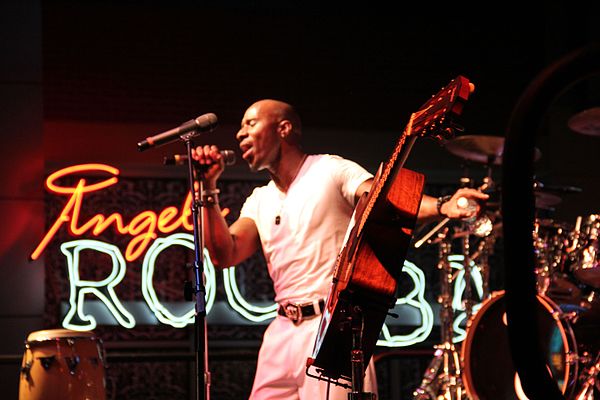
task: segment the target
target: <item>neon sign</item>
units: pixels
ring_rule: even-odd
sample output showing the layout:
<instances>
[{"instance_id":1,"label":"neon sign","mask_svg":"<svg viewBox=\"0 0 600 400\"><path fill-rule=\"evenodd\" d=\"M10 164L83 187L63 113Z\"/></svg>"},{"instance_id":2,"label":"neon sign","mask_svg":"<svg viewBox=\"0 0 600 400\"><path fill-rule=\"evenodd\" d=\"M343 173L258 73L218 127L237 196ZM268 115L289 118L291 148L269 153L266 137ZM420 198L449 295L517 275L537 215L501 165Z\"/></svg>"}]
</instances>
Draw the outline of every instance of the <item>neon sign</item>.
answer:
<instances>
[{"instance_id":1,"label":"neon sign","mask_svg":"<svg viewBox=\"0 0 600 400\"><path fill-rule=\"evenodd\" d=\"M84 238L61 243L60 250L66 259L69 281L69 299L62 323L63 327L74 330L92 330L98 325L98 321L85 305L91 303L89 295L95 296L117 325L130 329L137 325L135 313L118 298L115 289L123 280L126 274L127 263L143 258L141 262L141 289L144 303L155 322L181 328L194 323L195 311L193 302L179 302L176 310L160 300L153 286L153 278L159 255L171 246L181 246L194 251L193 235L189 233L173 233L178 229L191 231L191 196L189 192L180 209L171 205L159 212L148 210L141 211L126 224L121 214L115 213L109 215L97 214L85 221L81 221L81 208L87 194L101 190L116 184L120 170L104 164L84 164L66 168L49 175L46 181L46 188L50 193L69 196L68 200L32 254L31 259L38 259L50 242L63 226L71 236L80 237L86 235L96 237L111 227L119 234L132 237L123 254L117 246L94 239ZM393 311L408 317L403 322L413 320L415 328L412 332L402 335L391 335L387 324L383 325L380 339L377 344L381 346L394 347L407 346L424 341L432 331L434 324L433 309L424 297L426 285L423 270L406 260L403 271L413 285L409 293L397 300ZM244 320L253 323L261 323L276 317L277 303L253 304L245 299L237 285L236 268L232 266L221 271L229 313L233 312ZM95 281L80 278L81 254L84 250L107 254L110 260L110 272L106 278ZM210 313L216 301L217 274L206 249L204 249L204 274L206 293L206 314ZM82 177L72 186L61 186L56 182L65 176L82 173L94 173L109 174L106 179L92 184ZM460 299L465 286L463 276L459 271L455 284L454 299ZM464 332L459 325L464 322L464 312L455 319L455 330L458 334L457 341L462 340ZM475 267L472 275L477 290L481 295L481 277ZM461 269L460 256L452 256L451 263L454 268ZM460 311L462 306L459 301L453 307ZM223 209L224 216L229 213L229 209ZM159 233L167 235L159 238Z\"/></svg>"},{"instance_id":2,"label":"neon sign","mask_svg":"<svg viewBox=\"0 0 600 400\"><path fill-rule=\"evenodd\" d=\"M406 335L391 335L386 324L383 325L382 332L383 339L378 340L377 345L389 347L400 347L407 346L424 341L428 337L432 330L433 326L433 310L424 297L425 291L425 277L423 271L414 264L408 261L404 262L403 272L409 275L414 285L413 289L405 296L396 300L396 306L406 304L416 309L420 312L421 320L421 326L417 327L414 331Z\"/></svg>"},{"instance_id":3,"label":"neon sign","mask_svg":"<svg viewBox=\"0 0 600 400\"><path fill-rule=\"evenodd\" d=\"M80 213L85 194L106 188L118 182L119 169L103 164L83 164L65 168L49 175L46 181L46 189L52 193L71 196L58 217L31 255L32 261L38 258L61 227L65 224L71 236L82 236L88 232L97 237L111 226L120 234L133 236L127 247L125 253L125 259L130 262L139 258L147 249L151 241L157 238L157 231L166 234L181 228L189 231L193 229L191 218L191 194L189 192L180 210L173 206L168 207L158 213L148 210L141 212L131 220L129 224L125 224L122 214L114 213L108 216L98 214L92 217L87 221L80 224ZM60 178L71 174L83 172L104 172L110 174L110 178L94 184L87 184L86 179L81 178L74 187L66 187L60 186L55 182ZM227 215L229 210L224 208L223 215Z\"/></svg>"},{"instance_id":4,"label":"neon sign","mask_svg":"<svg viewBox=\"0 0 600 400\"><path fill-rule=\"evenodd\" d=\"M84 314L83 309L86 294L90 293L95 295L102 301L119 324L127 328L134 328L136 319L125 308L120 301L114 290L124 277L126 272L125 261L119 249L115 245L93 240L78 240L61 244L61 252L66 256L70 287L69 310L63 320L63 327L75 330L93 330L97 324L93 316ZM91 249L108 254L112 262L112 270L108 277L99 281L81 280L79 273L79 258L81 250ZM74 316L82 322L74 322Z\"/></svg>"},{"instance_id":5,"label":"neon sign","mask_svg":"<svg viewBox=\"0 0 600 400\"><path fill-rule=\"evenodd\" d=\"M77 330L88 330L96 328L96 322L93 316L84 312L85 304L85 294L93 294L98 297L118 324L126 328L133 328L136 324L135 318L120 301L114 291L125 275L125 265L124 258L116 246L96 240L76 240L61 244L61 250L67 259L70 282L69 309L63 320L63 326L68 329ZM387 324L383 325L380 339L376 345L388 347L403 347L422 342L430 335L434 325L434 320L432 308L424 297L426 285L424 272L413 263L405 261L403 271L414 284L410 292L396 301L395 311L405 309L419 312L420 322L411 333L403 335L391 335ZM162 304L153 288L152 281L157 259L161 252L174 245L184 246L190 249L194 249L193 236L188 233L178 233L156 240L145 255L142 265L142 293L148 307L159 322L178 328L182 328L194 322L194 304L189 301L187 310L180 315L176 315ZM252 304L245 299L238 288L235 276L236 267L231 267L222 270L223 279L228 303L236 313L250 321L257 322L267 321L275 317L277 304L273 303L262 306ZM108 277L100 281L83 280L79 278L79 254L84 250L91 250L105 253L111 256L112 270ZM206 250L205 252L206 308L208 315L215 301L216 283L215 269ZM462 255L453 255L450 260L453 268L459 270L454 290L457 298L461 297L465 286L462 276ZM464 319L464 313L457 315L454 324L458 334L453 341L457 342L464 339L464 331L458 326ZM481 294L481 277L477 268L473 268L473 273L476 290ZM465 308L458 301L453 307L459 312Z\"/></svg>"},{"instance_id":6,"label":"neon sign","mask_svg":"<svg viewBox=\"0 0 600 400\"><path fill-rule=\"evenodd\" d=\"M152 284L152 279L155 267L156 259L161 252L172 245L180 245L188 248L194 250L193 236L190 234L180 233L164 238L158 238L152 245L144 258L142 268L142 291L144 299L154 314L160 322L179 328L185 327L187 325L194 322L194 316L195 310L193 307L182 316L176 316L166 307L160 302ZM214 302L216 289L215 270L208 253L205 248L204 254L205 258L204 272L206 292L206 313L209 313Z\"/></svg>"},{"instance_id":7,"label":"neon sign","mask_svg":"<svg viewBox=\"0 0 600 400\"><path fill-rule=\"evenodd\" d=\"M94 316L85 312L86 294L92 294L98 297L118 324L126 328L133 328L136 324L135 318L120 301L114 289L124 278L126 271L125 261L119 249L114 245L100 241L87 239L66 242L61 245L61 252L66 256L70 287L69 308L62 322L64 328L75 330L91 330L98 326ZM181 328L194 323L194 304L189 301L188 310L181 315L176 315L162 304L153 288L152 281L157 259L161 252L176 244L194 250L193 234L185 233L176 233L164 238L157 239L148 250L142 262L141 287L145 302L158 321L177 328ZM379 341L378 345L395 347L406 346L425 340L432 330L433 324L433 315L431 307L424 298L425 284L424 273L414 264L406 261L403 271L412 281L414 286L410 293L396 301L396 306L404 306L417 309L421 315L420 325L411 334L391 336L386 325L382 328L384 339ZM253 322L266 321L276 316L277 303L260 306L249 303L240 292L235 279L235 266L222 270L228 303L239 315ZM98 281L82 280L79 275L80 252L88 250L109 254L112 264L112 270L108 277ZM206 310L208 315L215 301L216 285L215 269L205 249L205 262Z\"/></svg>"}]
</instances>

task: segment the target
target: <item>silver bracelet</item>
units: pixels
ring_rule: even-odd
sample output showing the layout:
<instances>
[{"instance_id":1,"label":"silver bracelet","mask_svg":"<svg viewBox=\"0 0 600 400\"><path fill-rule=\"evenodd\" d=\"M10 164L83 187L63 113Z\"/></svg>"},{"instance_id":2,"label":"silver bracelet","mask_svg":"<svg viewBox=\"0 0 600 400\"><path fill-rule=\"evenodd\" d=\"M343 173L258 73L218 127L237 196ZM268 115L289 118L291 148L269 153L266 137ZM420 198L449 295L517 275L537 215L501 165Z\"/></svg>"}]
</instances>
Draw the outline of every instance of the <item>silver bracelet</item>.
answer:
<instances>
[{"instance_id":1,"label":"silver bracelet","mask_svg":"<svg viewBox=\"0 0 600 400\"><path fill-rule=\"evenodd\" d=\"M449 201L452 197L452 195L446 195L437 198L436 207L438 215L443 216L447 216L441 212L441 208L443 204Z\"/></svg>"}]
</instances>

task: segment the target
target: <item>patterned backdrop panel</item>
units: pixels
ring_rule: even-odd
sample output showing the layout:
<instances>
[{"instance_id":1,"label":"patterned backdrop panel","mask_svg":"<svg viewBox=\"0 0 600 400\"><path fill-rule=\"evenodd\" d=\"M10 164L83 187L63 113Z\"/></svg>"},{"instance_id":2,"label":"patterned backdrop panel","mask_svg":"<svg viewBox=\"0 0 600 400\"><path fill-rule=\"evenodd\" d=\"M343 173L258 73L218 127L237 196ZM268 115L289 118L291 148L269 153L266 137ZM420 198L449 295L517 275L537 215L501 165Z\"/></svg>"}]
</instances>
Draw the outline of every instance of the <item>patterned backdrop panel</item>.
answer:
<instances>
[{"instance_id":1,"label":"patterned backdrop panel","mask_svg":"<svg viewBox=\"0 0 600 400\"><path fill-rule=\"evenodd\" d=\"M177 210L177 217L191 225L189 205L184 204L188 191L186 179L143 178L120 176L118 182L97 191L84 193L76 200L72 194L46 193L46 231L58 227L43 254L46 268L46 299L44 317L46 328L60 327L68 310L71 293L68 258L61 244L76 240L91 239L114 246L121 255L125 257L136 235L120 232L116 222L94 234L93 229L99 215L108 220L118 213L124 226L137 224L137 234L144 233L144 216L151 212L157 215L170 207ZM105 344L109 366L107 370L108 390L114 398L139 399L186 399L193 395L195 366L194 362L195 336L193 322L182 329L149 318L128 329L114 322L101 322L93 329ZM231 319L215 317L209 313L207 335L212 383L211 390L217 398L236 399L248 396L253 378L258 348L269 318L256 322L242 321L229 304L224 275L218 270L214 277L214 310L236 316ZM151 283L159 301L164 304L185 303L184 282L194 282L194 248L173 245L160 253L155 262ZM114 295L126 307L148 307L143 294L144 255L156 240L178 233L191 234L191 229L180 227L174 231L163 233L157 230L147 243L137 242L142 249L138 256L124 259L124 277L114 288ZM268 275L263 255L258 253L235 268L235 283L240 296L248 303L262 305L272 303L274 296L272 282ZM406 356L378 364L382 393L402 391L406 394L418 384L429 356ZM86 248L80 252L76 271L79 280L97 282L107 278L114 270L114 258L108 253ZM436 245L409 250L407 259L421 267L426 279L425 299L431 304L436 304L439 293L439 272L436 267L438 255ZM219 183L221 208L229 210L226 219L230 224L237 218L244 200L261 181L237 180L223 180ZM76 187L84 178L87 186L107 179L105 175L67 175L59 180L61 187ZM425 188L427 193L436 196L452 192L454 188L444 185L431 185ZM429 338L419 346L428 350L439 338L439 332L435 328ZM491 284L496 285L502 278L498 267L491 270ZM85 303L99 302L98 294L90 292L82 295ZM391 334L399 334L407 330L400 324L390 328ZM424 234L432 226L423 226L415 231L416 236ZM410 285L400 282L399 295ZM499 263L495 255L492 251L492 263ZM398 379L402 380L400 389Z\"/></svg>"}]
</instances>

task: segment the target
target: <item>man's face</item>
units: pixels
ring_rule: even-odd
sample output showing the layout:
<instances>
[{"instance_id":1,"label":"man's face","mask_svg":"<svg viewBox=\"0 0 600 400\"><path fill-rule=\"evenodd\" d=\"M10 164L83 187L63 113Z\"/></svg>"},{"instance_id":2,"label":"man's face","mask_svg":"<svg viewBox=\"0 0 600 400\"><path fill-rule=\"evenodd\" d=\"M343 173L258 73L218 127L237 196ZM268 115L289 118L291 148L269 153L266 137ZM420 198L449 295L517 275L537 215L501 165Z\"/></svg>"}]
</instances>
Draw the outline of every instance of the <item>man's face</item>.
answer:
<instances>
[{"instance_id":1,"label":"man's face","mask_svg":"<svg viewBox=\"0 0 600 400\"><path fill-rule=\"evenodd\" d=\"M242 157L249 165L251 170L256 171L264 169L270 169L279 158L280 140L278 133L278 121L275 113L270 108L268 103L263 103L259 102L247 109L242 120L240 129L235 137L239 142L239 146L242 152Z\"/></svg>"}]
</instances>

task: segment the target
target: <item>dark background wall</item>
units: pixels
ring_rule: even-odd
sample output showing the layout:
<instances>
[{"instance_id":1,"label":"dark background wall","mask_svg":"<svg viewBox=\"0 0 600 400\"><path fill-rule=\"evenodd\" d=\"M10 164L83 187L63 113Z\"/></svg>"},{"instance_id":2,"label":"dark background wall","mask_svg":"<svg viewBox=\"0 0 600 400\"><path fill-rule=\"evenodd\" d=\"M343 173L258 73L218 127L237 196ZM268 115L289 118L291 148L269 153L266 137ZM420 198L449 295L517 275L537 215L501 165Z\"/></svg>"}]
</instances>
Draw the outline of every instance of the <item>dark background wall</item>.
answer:
<instances>
[{"instance_id":1,"label":"dark background wall","mask_svg":"<svg viewBox=\"0 0 600 400\"><path fill-rule=\"evenodd\" d=\"M11 355L20 354L26 333L43 327L44 271L41 262L27 262L27 257L44 233L43 175L59 166L88 161L113 163L132 176L161 176L181 174L162 166L162 156L183 151L176 144L144 153L137 152L135 144L143 138L210 111L218 114L220 127L198 141L236 150L233 136L246 107L257 99L269 97L291 101L303 116L307 151L337 153L359 161L373 171L387 156L410 116L425 100L458 74L466 76L477 86L461 118L465 134L503 136L511 113L521 93L539 72L568 53L598 38L598 2L581 2L577 4L548 4L530 11L492 4L480 10L459 5L437 6L399 3L397 7L299 4L274 2L222 2L218 6L189 1L61 2L9 1L0 6L0 52L0 130L2 181L0 196L2 221L0 315L4 335L0 350L9 362L0 365L2 375L15 376ZM567 120L576 113L599 104L599 80L594 76L566 89L541 122L537 141L543 157L536 163L536 175L546 183L582 187L583 193L564 195L552 217L571 223L577 216L598 213L598 170L596 163L600 138L578 134L568 130ZM439 145L426 139L417 142L407 166L427 174L428 183L457 184L464 173L479 177L484 172L481 165L473 164L465 171L465 163ZM230 176L249 177L246 167L240 163L226 171ZM7 384L3 391L16 393L14 380ZM501 182L500 171L496 166L493 176Z\"/></svg>"},{"instance_id":2,"label":"dark background wall","mask_svg":"<svg viewBox=\"0 0 600 400\"><path fill-rule=\"evenodd\" d=\"M157 1L142 5L137 2L50 3L43 7L44 143L47 163L65 161L63 141L70 140L69 157L115 160L146 168L145 164L159 164L163 154L180 150L174 147L139 155L133 146L141 138L176 125L202 113L213 112L219 116L220 128L200 141L235 148L233 136L246 107L255 100L267 97L284 99L297 106L306 126L305 147L312 152L336 152L355 159L373 170L386 156L411 115L425 100L458 74L466 76L477 86L463 113L464 134L503 136L513 107L522 91L541 70L573 50L590 42L599 32L591 19L597 6L588 1L586 6L549 5L529 12L502 6L492 12L454 6L438 6L434 11L423 5L401 7L337 5L319 6L309 3L301 6L277 2L230 2L211 6L183 1L165 3ZM540 178L555 183L585 185L587 196L580 196L574 208L594 208L589 198L596 185L587 185L579 178L586 165L574 161L588 161L597 138L577 136L567 129L567 118L597 102L597 81L591 78L570 89L546 117L552 122L543 126L539 142L543 155L536 170ZM420 141L412 154L410 166L428 173L429 179L457 180L462 171L461 161L429 140ZM565 213L565 219L572 219L580 210Z\"/></svg>"}]
</instances>

